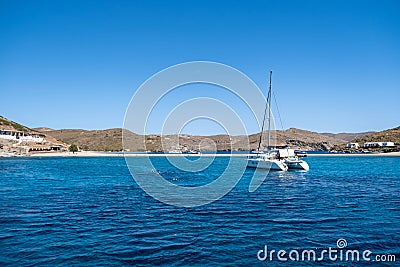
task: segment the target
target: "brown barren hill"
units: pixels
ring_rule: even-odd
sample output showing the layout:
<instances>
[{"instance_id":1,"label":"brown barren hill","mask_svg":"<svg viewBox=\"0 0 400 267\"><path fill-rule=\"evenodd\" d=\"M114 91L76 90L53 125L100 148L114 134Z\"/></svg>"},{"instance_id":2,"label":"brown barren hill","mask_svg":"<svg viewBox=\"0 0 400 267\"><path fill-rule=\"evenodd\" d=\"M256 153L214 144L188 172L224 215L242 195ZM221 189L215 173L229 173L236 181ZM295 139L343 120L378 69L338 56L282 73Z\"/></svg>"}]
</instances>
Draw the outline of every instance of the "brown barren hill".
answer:
<instances>
[{"instance_id":1,"label":"brown barren hill","mask_svg":"<svg viewBox=\"0 0 400 267\"><path fill-rule=\"evenodd\" d=\"M337 134L331 133L321 133L321 135L323 135L327 136L337 139L345 140L343 141L349 142L355 139L365 137L363 136L369 135L374 133L376 132L369 131L369 132L351 133L335 133Z\"/></svg>"},{"instance_id":2,"label":"brown barren hill","mask_svg":"<svg viewBox=\"0 0 400 267\"><path fill-rule=\"evenodd\" d=\"M82 150L101 151L120 151L124 149L130 151L150 151L154 152L163 151L169 151L178 149L183 150L200 150L204 151L219 150L241 150L245 151L251 149L257 149L260 133L247 136L235 136L223 135L201 136L194 136L186 134L176 135L162 135L153 134L144 136L136 134L126 130L124 135L126 147L123 148L122 141L122 128L114 128L116 129L98 130L66 129L58 130L46 130L45 133L65 142L69 144L77 144ZM308 150L328 150L335 145L347 142L344 140L319 134L314 132L292 128L287 130L273 132L272 135L276 134L276 138L271 141L277 145L288 145L294 148ZM262 145L266 146L266 137L267 133L264 133ZM178 140L180 145L176 145Z\"/></svg>"},{"instance_id":3,"label":"brown barren hill","mask_svg":"<svg viewBox=\"0 0 400 267\"><path fill-rule=\"evenodd\" d=\"M344 140L310 131L292 128L286 130L282 130L272 131L271 136L271 143L280 146L284 146L286 145L293 148L305 150L327 150L331 149L335 145L340 144L345 142ZM260 133L249 136L251 144L251 149L256 149L259 143ZM265 132L263 135L263 139L262 144L266 145L267 141L266 140L267 133Z\"/></svg>"},{"instance_id":4,"label":"brown barren hill","mask_svg":"<svg viewBox=\"0 0 400 267\"><path fill-rule=\"evenodd\" d=\"M400 126L398 126L398 127L378 132L364 136L360 138L356 138L356 139L352 141L357 142L361 145L362 145L366 142L394 142L398 147L400 144Z\"/></svg>"},{"instance_id":5,"label":"brown barren hill","mask_svg":"<svg viewBox=\"0 0 400 267\"><path fill-rule=\"evenodd\" d=\"M114 129L98 130L68 129L54 130L45 131L45 133L50 135L69 144L75 144L81 149L89 151L123 151L122 138L122 134L123 130L120 128L112 128ZM127 130L124 130L124 135L129 144L126 149L133 151L143 151L144 149L141 140L140 135L135 134Z\"/></svg>"},{"instance_id":6,"label":"brown barren hill","mask_svg":"<svg viewBox=\"0 0 400 267\"><path fill-rule=\"evenodd\" d=\"M31 129L27 127L15 122L8 119L2 116L0 116L0 129L5 130L21 131L28 132L36 132Z\"/></svg>"},{"instance_id":7,"label":"brown barren hill","mask_svg":"<svg viewBox=\"0 0 400 267\"><path fill-rule=\"evenodd\" d=\"M63 147L67 147L67 144L60 141L45 132L40 131L36 128L30 128L26 126L20 124L6 118L2 116L0 116L0 128L1 130L23 132L30 135L41 134L44 136L44 140L41 143L37 144L30 142L23 142L19 144L13 144L13 142L18 142L16 141L7 141L6 143L4 139L2 139L2 143L5 143L6 146L10 145L14 147L17 147L22 146L31 148L35 147L48 148L53 145L62 145Z\"/></svg>"}]
</instances>

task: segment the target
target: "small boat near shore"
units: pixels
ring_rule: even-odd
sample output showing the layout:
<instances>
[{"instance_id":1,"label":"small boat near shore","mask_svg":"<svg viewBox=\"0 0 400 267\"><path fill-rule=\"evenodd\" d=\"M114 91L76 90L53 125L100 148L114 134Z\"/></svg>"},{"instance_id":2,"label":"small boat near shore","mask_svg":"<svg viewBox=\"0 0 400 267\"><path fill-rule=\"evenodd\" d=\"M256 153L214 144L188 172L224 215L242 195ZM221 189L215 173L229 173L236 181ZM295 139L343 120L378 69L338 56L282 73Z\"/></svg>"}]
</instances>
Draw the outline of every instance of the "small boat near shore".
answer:
<instances>
[{"instance_id":1,"label":"small boat near shore","mask_svg":"<svg viewBox=\"0 0 400 267\"><path fill-rule=\"evenodd\" d=\"M298 157L307 157L307 152L302 150L294 150L295 155Z\"/></svg>"},{"instance_id":2,"label":"small boat near shore","mask_svg":"<svg viewBox=\"0 0 400 267\"><path fill-rule=\"evenodd\" d=\"M201 152L197 150L190 150L188 151L182 152L182 154L193 154L191 155L196 154L201 154Z\"/></svg>"},{"instance_id":3,"label":"small boat near shore","mask_svg":"<svg viewBox=\"0 0 400 267\"><path fill-rule=\"evenodd\" d=\"M175 149L177 150L171 150L166 153L170 154L182 154L182 152L183 151L179 150Z\"/></svg>"}]
</instances>

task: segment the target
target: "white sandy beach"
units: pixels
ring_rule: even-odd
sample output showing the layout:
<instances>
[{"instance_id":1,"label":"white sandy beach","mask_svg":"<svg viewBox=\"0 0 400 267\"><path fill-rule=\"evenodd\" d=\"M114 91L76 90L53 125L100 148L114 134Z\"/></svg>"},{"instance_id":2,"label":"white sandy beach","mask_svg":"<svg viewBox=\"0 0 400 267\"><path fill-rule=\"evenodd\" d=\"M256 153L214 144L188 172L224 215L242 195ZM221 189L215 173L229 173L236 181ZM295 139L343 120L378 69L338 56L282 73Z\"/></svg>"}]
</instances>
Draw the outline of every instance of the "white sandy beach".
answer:
<instances>
[{"instance_id":1,"label":"white sandy beach","mask_svg":"<svg viewBox=\"0 0 400 267\"><path fill-rule=\"evenodd\" d=\"M113 153L109 152L87 151L83 151L74 153L70 152L49 152L33 153L29 156L34 157L125 157L123 156L132 157L141 157L150 156L154 157L171 156L191 156L195 157L202 156L229 157L228 156L240 157L244 157L249 154L161 154L129 153ZM308 157L346 157L363 156L361 157L368 156L400 156L400 152L392 152L390 153L381 153L359 154L308 154Z\"/></svg>"},{"instance_id":2,"label":"white sandy beach","mask_svg":"<svg viewBox=\"0 0 400 267\"><path fill-rule=\"evenodd\" d=\"M400 152L391 152L389 153L375 153L357 154L349 154L343 153L337 154L333 153L329 154L307 154L308 157L326 157L324 156L331 157L347 157L362 156L360 157L369 156L400 156Z\"/></svg>"},{"instance_id":3,"label":"white sandy beach","mask_svg":"<svg viewBox=\"0 0 400 267\"><path fill-rule=\"evenodd\" d=\"M230 154L210 154L212 153L204 154L172 154L142 153L117 153L109 152L87 151L78 152L74 153L70 152L47 152L33 153L29 156L34 157L125 157L123 156L132 157L144 157L148 156L155 157L171 156L175 157L186 156L193 157L206 156L227 157L232 155ZM236 157L236 156L241 157L247 156L247 154L231 154Z\"/></svg>"}]
</instances>

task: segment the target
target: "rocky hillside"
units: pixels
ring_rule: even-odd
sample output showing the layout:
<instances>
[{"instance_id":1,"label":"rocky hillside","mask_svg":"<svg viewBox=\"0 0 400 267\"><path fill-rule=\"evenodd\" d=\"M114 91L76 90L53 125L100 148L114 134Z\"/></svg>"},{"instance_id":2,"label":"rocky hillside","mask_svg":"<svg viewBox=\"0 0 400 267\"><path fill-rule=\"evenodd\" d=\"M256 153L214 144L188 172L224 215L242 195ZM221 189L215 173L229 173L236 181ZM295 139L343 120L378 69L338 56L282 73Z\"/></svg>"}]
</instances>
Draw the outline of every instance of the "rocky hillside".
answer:
<instances>
[{"instance_id":1,"label":"rocky hillside","mask_svg":"<svg viewBox=\"0 0 400 267\"><path fill-rule=\"evenodd\" d=\"M361 145L365 143L366 142L383 142L387 141L394 142L398 147L400 144L400 126L399 126L395 128L382 131L371 134L358 138L355 139L354 142L358 142Z\"/></svg>"},{"instance_id":2,"label":"rocky hillside","mask_svg":"<svg viewBox=\"0 0 400 267\"><path fill-rule=\"evenodd\" d=\"M47 127L38 127L36 128L31 128L34 130L38 132L44 132L53 131L55 130Z\"/></svg>"},{"instance_id":3,"label":"rocky hillside","mask_svg":"<svg viewBox=\"0 0 400 267\"><path fill-rule=\"evenodd\" d=\"M370 131L370 132L352 133L339 133L335 134L331 133L321 133L321 135L323 135L337 139L343 140L347 142L349 142L353 140L358 138L362 138L364 136L369 135L375 133L375 132Z\"/></svg>"},{"instance_id":4,"label":"rocky hillside","mask_svg":"<svg viewBox=\"0 0 400 267\"><path fill-rule=\"evenodd\" d=\"M38 142L32 142L20 139L11 139L0 138L0 154L6 153L16 155L24 155L29 154L30 151L47 151L51 150L55 146L65 150L68 148L68 144L58 140L51 136L47 134L20 124L10 120L0 115L0 130L23 132L26 134L33 136L36 136L41 133L40 137L44 137L45 138Z\"/></svg>"},{"instance_id":5,"label":"rocky hillside","mask_svg":"<svg viewBox=\"0 0 400 267\"><path fill-rule=\"evenodd\" d=\"M240 150L256 149L258 145L260 134L252 134L248 138L251 147L248 147L247 136L232 136L225 135L203 136L194 136L185 134L179 135L169 135L161 137L160 135L150 135L144 136L135 134L129 131L125 130L126 148L130 151L166 151L179 149L184 150ZM56 130L35 128L42 132L66 143L78 145L82 150L103 151L120 151L123 149L122 140L122 128L99 130L66 129ZM277 131L272 134L272 144L281 145L288 145L295 148L307 150L328 150L333 146L347 141L340 139L319 134L314 132L291 128L284 131ZM264 134L262 143L265 148L266 145L266 134Z\"/></svg>"},{"instance_id":6,"label":"rocky hillside","mask_svg":"<svg viewBox=\"0 0 400 267\"><path fill-rule=\"evenodd\" d=\"M179 135L181 136L172 135L168 136L152 135L146 136L146 149L152 151L163 151L162 140L166 150L173 150L177 148L185 150L242 150L257 149L260 137L260 134L254 134L247 137L245 136L231 136L225 135L203 136ZM271 144L280 145L278 146L288 145L294 148L306 150L330 150L333 146L347 142L344 140L319 134L314 132L292 128L287 130L273 132L271 135ZM267 147L266 134L263 135L262 146ZM179 137L179 147L177 141ZM249 143L251 147L247 147Z\"/></svg>"},{"instance_id":7,"label":"rocky hillside","mask_svg":"<svg viewBox=\"0 0 400 267\"><path fill-rule=\"evenodd\" d=\"M27 127L12 121L2 116L0 116L0 129L6 130L23 131L28 132L32 132L32 129L31 129Z\"/></svg>"},{"instance_id":8,"label":"rocky hillside","mask_svg":"<svg viewBox=\"0 0 400 267\"><path fill-rule=\"evenodd\" d=\"M0 129L4 130L21 131L33 134L36 134L40 133L45 135L45 137L46 141L52 144L66 144L56 139L52 136L46 133L34 128L30 128L10 120L2 116L0 116Z\"/></svg>"},{"instance_id":9,"label":"rocky hillside","mask_svg":"<svg viewBox=\"0 0 400 267\"><path fill-rule=\"evenodd\" d=\"M48 129L42 132L52 136L69 144L75 144L81 149L91 151L122 151L122 128L112 128L114 129L100 130L92 130L72 129L68 129L54 130ZM130 140L128 149L132 151L144 151L144 147L142 144L140 136L129 131L125 131L125 137Z\"/></svg>"},{"instance_id":10,"label":"rocky hillside","mask_svg":"<svg viewBox=\"0 0 400 267\"><path fill-rule=\"evenodd\" d=\"M333 137L328 136L314 132L293 128L285 130L280 130L276 131L276 137L271 141L277 145L287 145L291 147L300 149L305 150L329 150L335 145L345 142L345 140ZM257 147L259 139L259 134L250 136L251 148L254 149ZM272 132L272 136L274 135Z\"/></svg>"}]
</instances>

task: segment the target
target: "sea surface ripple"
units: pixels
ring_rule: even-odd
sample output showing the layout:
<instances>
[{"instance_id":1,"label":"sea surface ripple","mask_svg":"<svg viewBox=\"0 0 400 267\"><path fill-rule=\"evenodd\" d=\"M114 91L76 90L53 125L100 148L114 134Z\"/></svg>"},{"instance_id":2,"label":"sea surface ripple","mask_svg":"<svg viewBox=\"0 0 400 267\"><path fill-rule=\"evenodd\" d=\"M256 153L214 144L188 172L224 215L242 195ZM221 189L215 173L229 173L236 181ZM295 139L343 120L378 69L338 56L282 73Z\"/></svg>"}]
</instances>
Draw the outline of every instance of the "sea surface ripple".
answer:
<instances>
[{"instance_id":1,"label":"sea surface ripple","mask_svg":"<svg viewBox=\"0 0 400 267\"><path fill-rule=\"evenodd\" d=\"M349 249L370 250L375 254L396 254L397 264L400 258L400 157L311 157L306 158L311 168L309 172L271 172L257 191L249 193L248 186L254 170L247 170L238 184L230 193L217 201L197 208L181 208L164 204L147 195L133 180L123 158L111 157L75 158L56 158L22 158L0 159L0 265L25 266L39 265L52 266L62 265L97 266L131 265L140 266L247 266L251 265L272 266L282 264L278 260L262 262L257 259L257 252L267 245L269 249L279 250L336 248L336 241L341 238L346 239ZM155 167L167 181L183 186L196 186L209 183L222 173L229 159L224 157L216 158L213 164L205 170L197 173L189 173L176 169L163 157L151 159ZM310 262L286 262L292 266L307 265L368 265L368 262Z\"/></svg>"}]
</instances>

